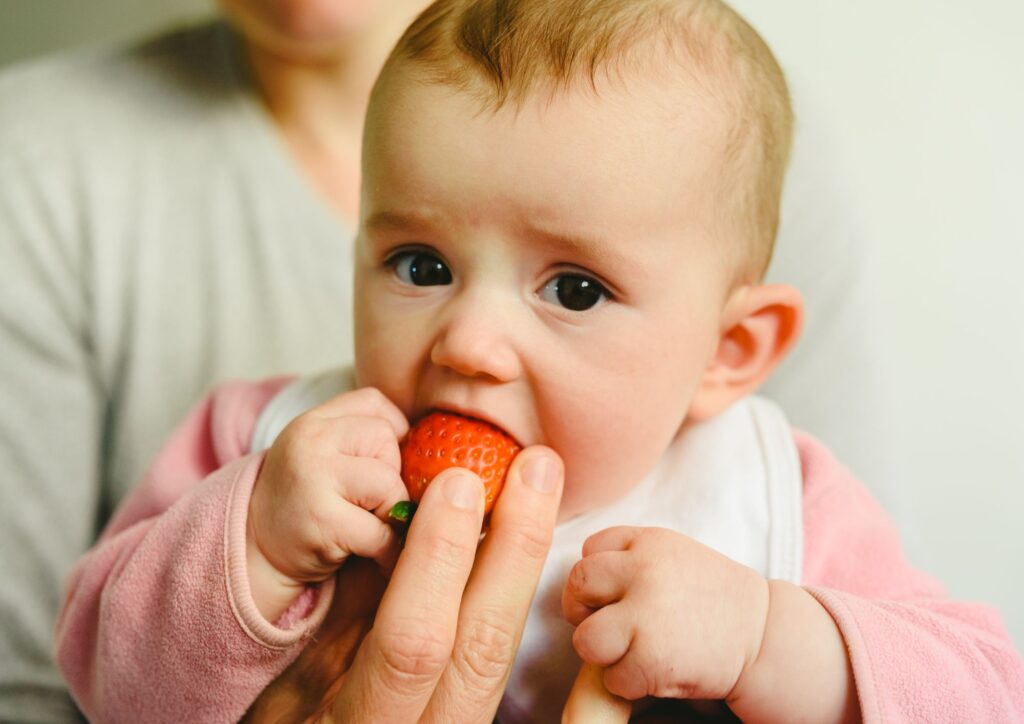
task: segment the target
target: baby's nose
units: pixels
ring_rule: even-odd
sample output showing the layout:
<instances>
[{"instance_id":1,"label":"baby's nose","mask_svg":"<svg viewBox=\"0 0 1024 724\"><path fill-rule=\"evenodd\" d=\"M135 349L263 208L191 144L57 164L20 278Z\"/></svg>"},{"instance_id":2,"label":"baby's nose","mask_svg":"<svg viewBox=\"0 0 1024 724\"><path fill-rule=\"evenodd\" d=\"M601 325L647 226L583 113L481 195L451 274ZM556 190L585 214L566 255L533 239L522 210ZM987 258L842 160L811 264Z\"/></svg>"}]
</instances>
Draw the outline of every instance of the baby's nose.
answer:
<instances>
[{"instance_id":1,"label":"baby's nose","mask_svg":"<svg viewBox=\"0 0 1024 724\"><path fill-rule=\"evenodd\" d=\"M431 351L431 361L436 365L446 367L466 377L485 377L498 382L508 382L517 378L521 372L520 358L516 350L508 320L496 312L493 302L489 304L481 300L468 300L449 311L450 315L440 332Z\"/></svg>"}]
</instances>

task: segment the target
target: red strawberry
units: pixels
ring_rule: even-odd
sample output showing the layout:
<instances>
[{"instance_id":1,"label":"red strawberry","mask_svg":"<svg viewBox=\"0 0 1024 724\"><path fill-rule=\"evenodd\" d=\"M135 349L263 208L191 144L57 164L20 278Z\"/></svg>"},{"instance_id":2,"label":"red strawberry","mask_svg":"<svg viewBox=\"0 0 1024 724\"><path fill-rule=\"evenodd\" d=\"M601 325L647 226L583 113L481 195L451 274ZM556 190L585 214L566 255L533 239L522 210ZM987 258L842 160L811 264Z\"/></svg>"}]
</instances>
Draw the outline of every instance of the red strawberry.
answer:
<instances>
[{"instance_id":1,"label":"red strawberry","mask_svg":"<svg viewBox=\"0 0 1024 724\"><path fill-rule=\"evenodd\" d=\"M501 490L511 461L521 448L513 439L500 429L483 421L447 412L432 412L416 423L400 446L402 467L401 474L413 502L418 502L428 484L443 470L456 466L467 468L479 476L485 485L485 514L490 512Z\"/></svg>"}]
</instances>

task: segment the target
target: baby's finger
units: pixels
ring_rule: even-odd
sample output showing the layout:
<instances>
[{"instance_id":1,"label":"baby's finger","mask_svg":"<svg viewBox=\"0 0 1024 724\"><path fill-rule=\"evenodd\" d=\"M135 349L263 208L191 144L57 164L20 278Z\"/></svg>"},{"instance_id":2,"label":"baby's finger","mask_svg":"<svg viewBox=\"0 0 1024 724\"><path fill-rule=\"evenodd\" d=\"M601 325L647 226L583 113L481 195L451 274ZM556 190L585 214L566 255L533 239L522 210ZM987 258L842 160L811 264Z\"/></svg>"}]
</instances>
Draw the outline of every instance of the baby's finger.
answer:
<instances>
[{"instance_id":1,"label":"baby's finger","mask_svg":"<svg viewBox=\"0 0 1024 724\"><path fill-rule=\"evenodd\" d=\"M571 624L578 625L597 609L620 600L627 589L635 571L632 555L622 551L607 551L584 557L574 565L569 574L562 598L563 614Z\"/></svg>"},{"instance_id":2,"label":"baby's finger","mask_svg":"<svg viewBox=\"0 0 1024 724\"><path fill-rule=\"evenodd\" d=\"M347 501L365 510L372 511L380 519L386 521L390 510L398 501L408 500L408 493L398 471L389 464L376 458L343 456L339 456L336 487L336 492Z\"/></svg>"},{"instance_id":3,"label":"baby's finger","mask_svg":"<svg viewBox=\"0 0 1024 724\"><path fill-rule=\"evenodd\" d=\"M455 639L460 603L474 560L483 519L483 487L478 477L461 468L443 471L427 489L408 533L408 539L378 610L373 627L359 651L336 699L335 710L342 721L417 721L427 705L439 679L448 664Z\"/></svg>"},{"instance_id":4,"label":"baby's finger","mask_svg":"<svg viewBox=\"0 0 1024 724\"><path fill-rule=\"evenodd\" d=\"M347 456L375 458L384 462L397 472L402 467L398 441L390 423L378 417L355 415L321 419L322 434L329 437L330 445L338 454Z\"/></svg>"},{"instance_id":5,"label":"baby's finger","mask_svg":"<svg viewBox=\"0 0 1024 724\"><path fill-rule=\"evenodd\" d=\"M655 685L648 673L653 667L651 662L642 660L641 655L635 650L630 650L616 663L605 668L603 680L607 690L616 696L629 700L637 700L649 695L665 697L667 693L651 691L651 687Z\"/></svg>"},{"instance_id":6,"label":"baby's finger","mask_svg":"<svg viewBox=\"0 0 1024 724\"><path fill-rule=\"evenodd\" d=\"M584 557L607 551L616 551L627 550L635 539L639 536L643 528L631 526L616 526L598 532L590 536L584 543L582 553Z\"/></svg>"},{"instance_id":7,"label":"baby's finger","mask_svg":"<svg viewBox=\"0 0 1024 724\"><path fill-rule=\"evenodd\" d=\"M573 645L579 655L585 662L604 667L613 665L625 656L629 649L635 632L635 625L628 610L623 605L612 605L600 609L584 620L576 629L572 637Z\"/></svg>"},{"instance_id":8,"label":"baby's finger","mask_svg":"<svg viewBox=\"0 0 1024 724\"><path fill-rule=\"evenodd\" d=\"M360 557L372 559L389 564L393 558L399 543L398 536L393 527L389 525L370 512L351 505L346 514L339 520L334 533L334 546L339 552L353 554Z\"/></svg>"},{"instance_id":9,"label":"baby's finger","mask_svg":"<svg viewBox=\"0 0 1024 724\"><path fill-rule=\"evenodd\" d=\"M339 395L310 410L307 414L319 418L330 418L354 416L380 418L388 422L396 438L401 439L408 431L409 425L404 415L395 404L376 388L366 387Z\"/></svg>"}]
</instances>

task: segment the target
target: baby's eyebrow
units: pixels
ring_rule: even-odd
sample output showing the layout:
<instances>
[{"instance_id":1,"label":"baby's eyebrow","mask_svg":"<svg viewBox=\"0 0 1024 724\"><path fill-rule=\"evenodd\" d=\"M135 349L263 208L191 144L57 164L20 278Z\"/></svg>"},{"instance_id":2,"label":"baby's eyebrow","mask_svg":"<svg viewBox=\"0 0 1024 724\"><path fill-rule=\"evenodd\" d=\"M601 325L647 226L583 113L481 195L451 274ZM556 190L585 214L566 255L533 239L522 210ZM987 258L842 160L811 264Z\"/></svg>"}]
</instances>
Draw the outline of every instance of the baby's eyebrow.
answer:
<instances>
[{"instance_id":1,"label":"baby's eyebrow","mask_svg":"<svg viewBox=\"0 0 1024 724\"><path fill-rule=\"evenodd\" d=\"M530 242L552 253L565 257L564 261L579 261L606 267L613 266L622 272L639 271L641 267L640 260L635 255L626 252L631 246L623 240L579 233L555 231L533 221L527 221L516 231ZM364 223L367 230L372 233L387 233L424 234L450 225L444 214L429 211L405 209L400 210L382 209L371 213Z\"/></svg>"},{"instance_id":2,"label":"baby's eyebrow","mask_svg":"<svg viewBox=\"0 0 1024 724\"><path fill-rule=\"evenodd\" d=\"M552 251L565 253L571 259L580 258L598 261L615 266L621 270L637 269L637 259L622 251L623 244L617 240L574 233L556 232L530 223L525 232L537 243Z\"/></svg>"},{"instance_id":3,"label":"baby's eyebrow","mask_svg":"<svg viewBox=\"0 0 1024 724\"><path fill-rule=\"evenodd\" d=\"M431 228L435 228L440 221L438 215L411 211L380 210L370 215L365 222L367 230L377 232L417 232Z\"/></svg>"}]
</instances>

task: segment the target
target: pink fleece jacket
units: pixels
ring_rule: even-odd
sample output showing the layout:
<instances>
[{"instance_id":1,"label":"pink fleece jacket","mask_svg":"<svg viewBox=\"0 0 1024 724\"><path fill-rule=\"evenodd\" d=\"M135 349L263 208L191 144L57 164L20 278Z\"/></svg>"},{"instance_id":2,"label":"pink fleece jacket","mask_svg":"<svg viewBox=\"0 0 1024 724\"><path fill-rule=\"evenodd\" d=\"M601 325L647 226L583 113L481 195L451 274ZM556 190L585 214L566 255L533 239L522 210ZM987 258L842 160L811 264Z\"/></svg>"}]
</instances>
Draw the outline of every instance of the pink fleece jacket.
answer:
<instances>
[{"instance_id":1,"label":"pink fleece jacket","mask_svg":"<svg viewBox=\"0 0 1024 724\"><path fill-rule=\"evenodd\" d=\"M238 720L263 689L294 660L321 623L333 597L333 581L307 591L278 622L267 622L257 610L247 582L245 530L248 502L264 454L249 452L249 441L260 410L288 380L283 378L259 383L230 383L216 390L187 419L160 453L141 484L117 511L97 545L81 559L70 575L57 629L57 661L81 710L92 720L108 722L228 722ZM794 432L804 472L804 584L836 620L848 645L865 722L1024 721L1024 669L997 612L984 606L950 601L936 581L909 566L901 551L898 534L877 503L819 442Z\"/></svg>"}]
</instances>

